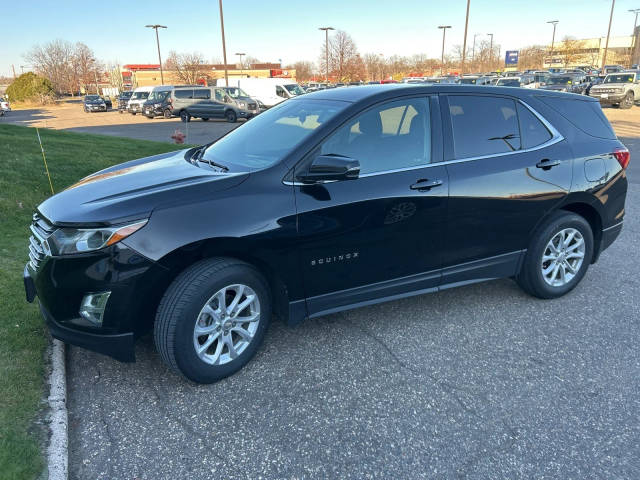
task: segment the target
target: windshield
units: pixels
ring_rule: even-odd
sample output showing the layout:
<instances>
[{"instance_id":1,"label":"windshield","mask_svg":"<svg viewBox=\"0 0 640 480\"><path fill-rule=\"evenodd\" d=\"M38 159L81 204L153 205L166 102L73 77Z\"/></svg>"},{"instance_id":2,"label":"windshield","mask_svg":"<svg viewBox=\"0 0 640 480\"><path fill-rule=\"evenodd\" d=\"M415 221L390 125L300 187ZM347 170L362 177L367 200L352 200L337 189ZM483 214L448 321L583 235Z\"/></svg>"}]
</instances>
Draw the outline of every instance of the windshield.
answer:
<instances>
[{"instance_id":1,"label":"windshield","mask_svg":"<svg viewBox=\"0 0 640 480\"><path fill-rule=\"evenodd\" d=\"M249 95L244 91L240 88L236 87L230 87L226 88L227 93L233 98L245 97L249 97Z\"/></svg>"},{"instance_id":2,"label":"windshield","mask_svg":"<svg viewBox=\"0 0 640 480\"><path fill-rule=\"evenodd\" d=\"M613 75L609 75L605 78L604 83L632 83L634 80L634 75L632 74L617 74Z\"/></svg>"},{"instance_id":3,"label":"windshield","mask_svg":"<svg viewBox=\"0 0 640 480\"><path fill-rule=\"evenodd\" d=\"M149 95L149 92L145 92L134 92L131 97L131 99L147 99Z\"/></svg>"},{"instance_id":4,"label":"windshield","mask_svg":"<svg viewBox=\"0 0 640 480\"><path fill-rule=\"evenodd\" d=\"M537 82L547 82L548 76L543 74L537 74L535 75L534 76L534 81Z\"/></svg>"},{"instance_id":5,"label":"windshield","mask_svg":"<svg viewBox=\"0 0 640 480\"><path fill-rule=\"evenodd\" d=\"M132 92L128 91L127 92L123 92L119 95L122 97L125 98L130 98L132 96Z\"/></svg>"},{"instance_id":6,"label":"windshield","mask_svg":"<svg viewBox=\"0 0 640 480\"><path fill-rule=\"evenodd\" d=\"M462 78L460 81L461 84L476 84L477 80L476 78Z\"/></svg>"},{"instance_id":7,"label":"windshield","mask_svg":"<svg viewBox=\"0 0 640 480\"><path fill-rule=\"evenodd\" d=\"M225 136L207 148L203 155L204 160L210 160L229 167L232 170L255 170L268 167L281 160L320 126L333 118L350 104L346 102L314 100L300 100L284 102L268 110Z\"/></svg>"},{"instance_id":8,"label":"windshield","mask_svg":"<svg viewBox=\"0 0 640 480\"><path fill-rule=\"evenodd\" d=\"M567 76L564 76L560 77L551 77L545 82L549 85L566 85L572 83L573 79L572 77Z\"/></svg>"},{"instance_id":9,"label":"windshield","mask_svg":"<svg viewBox=\"0 0 640 480\"><path fill-rule=\"evenodd\" d=\"M295 96L304 94L305 92L299 85L295 84L287 84L289 85L284 85L284 86L291 95Z\"/></svg>"},{"instance_id":10,"label":"windshield","mask_svg":"<svg viewBox=\"0 0 640 480\"><path fill-rule=\"evenodd\" d=\"M154 91L149 95L148 100L155 101L159 102L164 101L170 92L168 91Z\"/></svg>"},{"instance_id":11,"label":"windshield","mask_svg":"<svg viewBox=\"0 0 640 480\"><path fill-rule=\"evenodd\" d=\"M87 95L89 96L85 96L85 100L90 101L100 100L99 99L101 98L97 95Z\"/></svg>"},{"instance_id":12,"label":"windshield","mask_svg":"<svg viewBox=\"0 0 640 480\"><path fill-rule=\"evenodd\" d=\"M502 86L519 87L520 85L520 81L516 79L500 79L497 83L498 86Z\"/></svg>"}]
</instances>

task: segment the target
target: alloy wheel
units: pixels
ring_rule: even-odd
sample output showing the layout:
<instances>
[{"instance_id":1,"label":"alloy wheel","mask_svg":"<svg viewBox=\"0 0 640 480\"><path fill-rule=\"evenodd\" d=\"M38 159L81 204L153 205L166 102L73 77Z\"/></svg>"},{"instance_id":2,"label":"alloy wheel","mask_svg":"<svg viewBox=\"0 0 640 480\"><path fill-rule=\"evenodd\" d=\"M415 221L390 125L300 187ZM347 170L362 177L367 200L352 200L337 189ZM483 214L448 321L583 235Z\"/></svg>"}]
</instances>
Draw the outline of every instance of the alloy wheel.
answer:
<instances>
[{"instance_id":1,"label":"alloy wheel","mask_svg":"<svg viewBox=\"0 0 640 480\"><path fill-rule=\"evenodd\" d=\"M544 249L541 261L541 272L544 279L547 284L554 287L560 287L569 283L578 273L583 263L585 255L585 242L581 233L576 228L565 228L554 235L549 241Z\"/></svg>"},{"instance_id":2,"label":"alloy wheel","mask_svg":"<svg viewBox=\"0 0 640 480\"><path fill-rule=\"evenodd\" d=\"M260 304L258 296L253 289L246 285L240 284L234 284L222 288L213 295L202 308L195 322L193 337L194 348L198 357L207 364L214 365L222 365L231 362L245 351L255 336L260 320Z\"/></svg>"}]
</instances>

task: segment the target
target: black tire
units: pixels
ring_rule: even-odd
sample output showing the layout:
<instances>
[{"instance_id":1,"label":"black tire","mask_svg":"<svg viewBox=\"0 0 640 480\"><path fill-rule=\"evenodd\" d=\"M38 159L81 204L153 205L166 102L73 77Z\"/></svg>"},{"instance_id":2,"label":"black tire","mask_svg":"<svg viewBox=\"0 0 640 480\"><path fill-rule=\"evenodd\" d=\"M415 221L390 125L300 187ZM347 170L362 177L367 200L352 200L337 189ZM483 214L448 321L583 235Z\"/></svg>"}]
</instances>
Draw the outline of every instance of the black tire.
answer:
<instances>
[{"instance_id":1,"label":"black tire","mask_svg":"<svg viewBox=\"0 0 640 480\"><path fill-rule=\"evenodd\" d=\"M227 110L225 113L225 119L230 123L236 123L237 119L237 115L236 115L235 111L231 110Z\"/></svg>"},{"instance_id":2,"label":"black tire","mask_svg":"<svg viewBox=\"0 0 640 480\"><path fill-rule=\"evenodd\" d=\"M134 116L138 115L137 114L137 112L129 112Z\"/></svg>"},{"instance_id":3,"label":"black tire","mask_svg":"<svg viewBox=\"0 0 640 480\"><path fill-rule=\"evenodd\" d=\"M169 287L160 302L156 316L154 328L154 343L163 360L170 368L197 383L213 383L233 374L246 365L256 352L263 339L271 317L271 301L268 284L259 272L249 264L231 258L210 258L195 263L180 274ZM214 294L224 286L241 283L250 287L257 294L260 305L260 321L253 338L244 351L236 358L222 365L211 365L199 358L195 350L193 336L196 320L201 309Z\"/></svg>"},{"instance_id":4,"label":"black tire","mask_svg":"<svg viewBox=\"0 0 640 480\"><path fill-rule=\"evenodd\" d=\"M187 111L186 110L182 110L179 115L181 120L181 121L185 123L190 122L191 118L191 117Z\"/></svg>"},{"instance_id":5,"label":"black tire","mask_svg":"<svg viewBox=\"0 0 640 480\"><path fill-rule=\"evenodd\" d=\"M561 210L552 214L546 222L538 228L531 241L521 269L516 277L516 281L523 290L533 296L544 299L556 298L564 295L573 289L584 277L593 257L593 233L589 223L581 216L571 212ZM566 228L574 228L582 235L585 245L584 258L580 267L574 277L563 286L550 286L543 277L541 266L542 257L548 243L556 234Z\"/></svg>"},{"instance_id":6,"label":"black tire","mask_svg":"<svg viewBox=\"0 0 640 480\"><path fill-rule=\"evenodd\" d=\"M146 118L150 119L154 119L156 117L152 115L146 115L145 114Z\"/></svg>"},{"instance_id":7,"label":"black tire","mask_svg":"<svg viewBox=\"0 0 640 480\"><path fill-rule=\"evenodd\" d=\"M172 118L172 114L171 110L167 109L165 109L163 113L163 117L166 119L170 119Z\"/></svg>"},{"instance_id":8,"label":"black tire","mask_svg":"<svg viewBox=\"0 0 640 480\"><path fill-rule=\"evenodd\" d=\"M205 122L209 120L209 117L202 117L202 121L206 121Z\"/></svg>"},{"instance_id":9,"label":"black tire","mask_svg":"<svg viewBox=\"0 0 640 480\"><path fill-rule=\"evenodd\" d=\"M630 109L634 104L634 93L630 90L625 96L621 103L619 104L619 108L624 109Z\"/></svg>"},{"instance_id":10,"label":"black tire","mask_svg":"<svg viewBox=\"0 0 640 480\"><path fill-rule=\"evenodd\" d=\"M121 114L125 112L123 110L119 110L117 111Z\"/></svg>"}]
</instances>

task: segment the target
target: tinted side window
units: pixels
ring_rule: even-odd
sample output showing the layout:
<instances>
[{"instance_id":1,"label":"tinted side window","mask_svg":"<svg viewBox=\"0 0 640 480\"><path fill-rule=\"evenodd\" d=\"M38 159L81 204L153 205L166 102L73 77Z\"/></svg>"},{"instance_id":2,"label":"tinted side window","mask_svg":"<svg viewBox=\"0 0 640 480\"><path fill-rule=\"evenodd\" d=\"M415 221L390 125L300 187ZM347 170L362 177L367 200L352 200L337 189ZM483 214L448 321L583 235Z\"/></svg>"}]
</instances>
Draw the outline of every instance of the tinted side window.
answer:
<instances>
[{"instance_id":1,"label":"tinted side window","mask_svg":"<svg viewBox=\"0 0 640 480\"><path fill-rule=\"evenodd\" d=\"M196 99L209 99L210 97L210 90L208 89L194 89L194 94L193 98Z\"/></svg>"},{"instance_id":2,"label":"tinted side window","mask_svg":"<svg viewBox=\"0 0 640 480\"><path fill-rule=\"evenodd\" d=\"M542 122L526 107L519 103L518 102L517 108L520 127L521 143L523 149L532 148L542 144L548 141L552 138L552 135Z\"/></svg>"},{"instance_id":3,"label":"tinted side window","mask_svg":"<svg viewBox=\"0 0 640 480\"><path fill-rule=\"evenodd\" d=\"M511 99L483 96L448 96L452 126L455 155L457 159L505 153L520 149L519 128L515 102Z\"/></svg>"},{"instance_id":4,"label":"tinted side window","mask_svg":"<svg viewBox=\"0 0 640 480\"><path fill-rule=\"evenodd\" d=\"M361 167L361 174L371 173L412 167L428 164L431 159L431 135L429 102L427 98L414 98L405 100L386 103L368 110L349 121L335 132L321 147L321 154L337 154L346 156L359 160Z\"/></svg>"},{"instance_id":5,"label":"tinted side window","mask_svg":"<svg viewBox=\"0 0 640 480\"><path fill-rule=\"evenodd\" d=\"M560 98L561 97L548 97L540 96L539 99L559 113L576 127L591 136L608 139L615 139L616 135L602 111L599 102Z\"/></svg>"},{"instance_id":6,"label":"tinted side window","mask_svg":"<svg viewBox=\"0 0 640 480\"><path fill-rule=\"evenodd\" d=\"M175 98L182 99L188 99L192 98L193 93L193 89L175 89L174 92Z\"/></svg>"},{"instance_id":7,"label":"tinted side window","mask_svg":"<svg viewBox=\"0 0 640 480\"><path fill-rule=\"evenodd\" d=\"M288 97L285 91L280 85L276 86L276 94L281 97L285 98L289 98Z\"/></svg>"}]
</instances>

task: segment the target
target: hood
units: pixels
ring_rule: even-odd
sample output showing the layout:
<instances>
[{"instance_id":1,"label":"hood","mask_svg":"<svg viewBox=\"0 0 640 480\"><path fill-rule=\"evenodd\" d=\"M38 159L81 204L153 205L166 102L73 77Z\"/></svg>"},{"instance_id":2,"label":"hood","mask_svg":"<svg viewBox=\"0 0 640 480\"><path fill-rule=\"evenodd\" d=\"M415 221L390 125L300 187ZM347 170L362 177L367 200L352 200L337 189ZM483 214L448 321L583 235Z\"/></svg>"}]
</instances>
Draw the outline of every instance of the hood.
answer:
<instances>
[{"instance_id":1,"label":"hood","mask_svg":"<svg viewBox=\"0 0 640 480\"><path fill-rule=\"evenodd\" d=\"M185 160L185 154L190 150L182 150L131 161L100 171L85 178L61 192L51 197L38 206L38 211L53 223L71 226L87 226L115 224L148 217L154 209L162 205L193 202L208 198L214 194L242 183L250 175L246 173L223 173L212 170L207 165L195 166Z\"/></svg>"}]
</instances>

